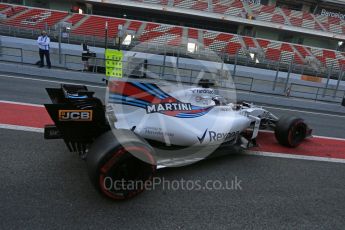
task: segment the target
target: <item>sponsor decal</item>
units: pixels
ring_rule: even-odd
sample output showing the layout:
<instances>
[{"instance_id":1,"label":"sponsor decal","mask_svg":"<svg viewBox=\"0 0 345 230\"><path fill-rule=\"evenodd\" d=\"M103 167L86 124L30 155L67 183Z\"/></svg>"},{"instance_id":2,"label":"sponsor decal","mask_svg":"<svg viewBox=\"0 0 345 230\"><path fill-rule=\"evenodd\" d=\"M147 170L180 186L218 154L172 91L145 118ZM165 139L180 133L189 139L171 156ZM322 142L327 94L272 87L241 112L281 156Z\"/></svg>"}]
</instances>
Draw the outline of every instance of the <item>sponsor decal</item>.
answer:
<instances>
[{"instance_id":1,"label":"sponsor decal","mask_svg":"<svg viewBox=\"0 0 345 230\"><path fill-rule=\"evenodd\" d=\"M169 111L192 111L192 107L190 103L162 103L158 104L153 104L146 106L146 112L149 113L153 113Z\"/></svg>"},{"instance_id":2,"label":"sponsor decal","mask_svg":"<svg viewBox=\"0 0 345 230\"><path fill-rule=\"evenodd\" d=\"M144 135L160 136L169 137L173 137L174 135L174 133L163 131L162 128L154 127L147 127L145 128L144 129Z\"/></svg>"},{"instance_id":3,"label":"sponsor decal","mask_svg":"<svg viewBox=\"0 0 345 230\"><path fill-rule=\"evenodd\" d=\"M93 117L93 111L91 110L59 110L59 121L92 121Z\"/></svg>"},{"instance_id":4,"label":"sponsor decal","mask_svg":"<svg viewBox=\"0 0 345 230\"><path fill-rule=\"evenodd\" d=\"M345 20L345 14L343 14L339 12L335 12L327 11L326 9L322 9L321 14L323 16L338 18L344 20Z\"/></svg>"},{"instance_id":5,"label":"sponsor decal","mask_svg":"<svg viewBox=\"0 0 345 230\"><path fill-rule=\"evenodd\" d=\"M261 4L261 0L241 0L241 2L244 2L250 4L255 4L260 5Z\"/></svg>"},{"instance_id":6,"label":"sponsor decal","mask_svg":"<svg viewBox=\"0 0 345 230\"><path fill-rule=\"evenodd\" d=\"M204 140L208 130L207 128L201 138L199 137L197 137L201 145L202 142L203 143Z\"/></svg>"},{"instance_id":7,"label":"sponsor decal","mask_svg":"<svg viewBox=\"0 0 345 230\"><path fill-rule=\"evenodd\" d=\"M208 131L208 129L206 129L204 133L201 137L197 137L201 145L205 140L209 140L209 142L226 142L235 141L238 136L240 132L238 131L230 132L226 133L222 133L213 131ZM207 137L209 138L206 138Z\"/></svg>"},{"instance_id":8,"label":"sponsor decal","mask_svg":"<svg viewBox=\"0 0 345 230\"><path fill-rule=\"evenodd\" d=\"M214 94L214 90L212 89L194 89L193 88L192 93L203 94Z\"/></svg>"},{"instance_id":9,"label":"sponsor decal","mask_svg":"<svg viewBox=\"0 0 345 230\"><path fill-rule=\"evenodd\" d=\"M234 110L230 107L221 107L220 110L222 112L230 112Z\"/></svg>"}]
</instances>

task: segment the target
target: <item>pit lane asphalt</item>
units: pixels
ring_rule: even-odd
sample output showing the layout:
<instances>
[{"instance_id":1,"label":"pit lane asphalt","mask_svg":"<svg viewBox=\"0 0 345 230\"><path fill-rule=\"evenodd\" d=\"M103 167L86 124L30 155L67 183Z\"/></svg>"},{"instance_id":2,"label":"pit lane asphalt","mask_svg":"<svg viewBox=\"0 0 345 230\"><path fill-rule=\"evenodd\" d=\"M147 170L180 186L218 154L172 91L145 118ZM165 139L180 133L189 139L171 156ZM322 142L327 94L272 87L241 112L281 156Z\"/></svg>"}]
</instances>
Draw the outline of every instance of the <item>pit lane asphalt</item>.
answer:
<instances>
[{"instance_id":1,"label":"pit lane asphalt","mask_svg":"<svg viewBox=\"0 0 345 230\"><path fill-rule=\"evenodd\" d=\"M61 140L44 141L41 133L35 133L1 129L0 134L1 143L0 166L0 229L43 229L52 228L61 229L65 228L90 229L276 229L342 229L345 224L345 185L344 181L345 169L344 164L242 155L231 155L202 162L182 168L164 169L158 172L158 176L167 180L200 180L204 183L208 180L230 181L238 177L242 189L232 190L169 190L161 185L154 190L145 192L133 199L123 202L113 202L101 196L90 184L86 171L86 164L75 155L68 152Z\"/></svg>"},{"instance_id":2,"label":"pit lane asphalt","mask_svg":"<svg viewBox=\"0 0 345 230\"><path fill-rule=\"evenodd\" d=\"M152 191L147 191L135 198L125 202L113 202L99 195L89 182L86 171L86 164L73 154L69 153L61 140L44 141L42 133L35 133L0 129L1 150L0 159L0 229L76 228L109 229L231 229L237 228L246 229L303 229L343 229L345 222L345 185L343 177L345 170L344 164L242 155L232 155L210 160L182 168L165 169L159 172L158 176L167 180L199 180L203 182L210 180L230 181L237 177L241 182L242 190L234 190L190 191L179 189L175 191L164 189L161 185ZM2 79L0 86L0 99L39 104L49 102L44 87L55 87L59 84L54 83L14 79L6 80ZM332 136L342 137L344 118L302 113L308 122L326 122L327 126L314 127L318 135L326 135L330 123L334 121ZM278 115L287 111L269 109ZM102 89L96 88L96 94L103 95Z\"/></svg>"}]
</instances>

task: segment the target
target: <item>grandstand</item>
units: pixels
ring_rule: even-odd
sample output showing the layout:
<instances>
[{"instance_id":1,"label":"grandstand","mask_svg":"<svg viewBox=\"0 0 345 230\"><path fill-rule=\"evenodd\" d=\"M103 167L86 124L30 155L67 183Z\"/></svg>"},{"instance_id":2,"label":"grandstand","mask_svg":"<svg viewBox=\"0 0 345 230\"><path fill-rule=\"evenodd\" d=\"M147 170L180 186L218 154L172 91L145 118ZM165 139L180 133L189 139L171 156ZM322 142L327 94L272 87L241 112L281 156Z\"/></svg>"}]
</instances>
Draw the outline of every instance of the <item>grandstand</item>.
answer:
<instances>
[{"instance_id":1,"label":"grandstand","mask_svg":"<svg viewBox=\"0 0 345 230\"><path fill-rule=\"evenodd\" d=\"M231 57L251 58L254 53L257 58L256 64L276 62L288 65L293 64L302 68L345 70L345 55L344 51L335 46L331 47L313 46L307 43L296 43L290 41L268 38L270 36L247 36L239 31L239 34L219 31L212 29L193 28L184 26L163 23L131 19L129 14L124 18L84 14L78 14L64 11L6 4L0 4L0 14L6 15L6 19L0 21L1 25L18 28L39 30L46 28L53 30L59 22L68 22L72 24L71 35L80 36L91 36L103 40L105 36L105 23L109 26L108 37L113 38L118 37L118 26L122 25L125 30L134 36L134 42L150 43L167 47L187 49L188 43L192 42L198 45L198 51L208 50ZM239 0L132 0L126 1L129 6L134 3L138 7L144 6L148 9L159 6L163 13L175 9L186 9L191 12L207 12L203 17L216 17L216 15L230 16L244 21L246 26L252 26L255 30L260 31L261 27L256 27L252 22L259 21L288 26L292 28L296 27L309 29L315 32L314 36L322 40L325 34L333 38L330 42L338 45L339 40L334 38L336 34L345 38L345 20L341 18L336 18L319 14L314 15L310 12L294 10L280 7L273 5L249 4L249 1ZM93 7L97 9L106 8L112 11L116 5L125 2L113 0L106 5L98 3L101 1L87 1L96 3ZM284 34L284 26L273 32L279 34ZM225 18L221 18L223 25L229 25L224 22ZM321 31L325 33L320 36L316 31ZM261 31L256 35L262 35Z\"/></svg>"}]
</instances>

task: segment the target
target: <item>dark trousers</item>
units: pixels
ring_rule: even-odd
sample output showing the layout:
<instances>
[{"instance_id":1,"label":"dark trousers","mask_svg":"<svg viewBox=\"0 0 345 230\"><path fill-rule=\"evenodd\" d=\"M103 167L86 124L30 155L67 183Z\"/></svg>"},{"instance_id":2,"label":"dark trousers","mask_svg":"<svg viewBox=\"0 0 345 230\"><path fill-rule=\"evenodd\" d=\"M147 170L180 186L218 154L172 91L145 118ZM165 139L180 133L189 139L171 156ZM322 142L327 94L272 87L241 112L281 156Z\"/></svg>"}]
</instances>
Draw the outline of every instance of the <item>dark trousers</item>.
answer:
<instances>
[{"instance_id":1,"label":"dark trousers","mask_svg":"<svg viewBox=\"0 0 345 230\"><path fill-rule=\"evenodd\" d=\"M50 57L49 50L47 50L39 49L40 62L40 66L44 66L44 57L45 55L47 66L50 67L51 67Z\"/></svg>"}]
</instances>

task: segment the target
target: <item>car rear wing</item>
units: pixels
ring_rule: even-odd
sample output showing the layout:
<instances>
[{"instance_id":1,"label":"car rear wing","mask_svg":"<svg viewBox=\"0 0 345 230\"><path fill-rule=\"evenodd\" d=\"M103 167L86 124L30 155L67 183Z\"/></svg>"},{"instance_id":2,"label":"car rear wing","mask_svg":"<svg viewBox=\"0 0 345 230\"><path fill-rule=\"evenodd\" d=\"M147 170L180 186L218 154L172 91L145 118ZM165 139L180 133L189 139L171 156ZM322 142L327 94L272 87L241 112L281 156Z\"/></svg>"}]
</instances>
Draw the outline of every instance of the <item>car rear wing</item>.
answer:
<instances>
[{"instance_id":1,"label":"car rear wing","mask_svg":"<svg viewBox=\"0 0 345 230\"><path fill-rule=\"evenodd\" d=\"M85 151L86 145L92 143L94 139L110 129L110 127L105 116L105 109L101 100L93 96L95 92L88 91L87 87L82 85L61 85L61 88L47 88L46 90L53 104L46 104L44 105L54 124L49 124L45 126L44 135L45 139L52 139L63 138L70 151L74 151L81 152Z\"/></svg>"}]
</instances>

